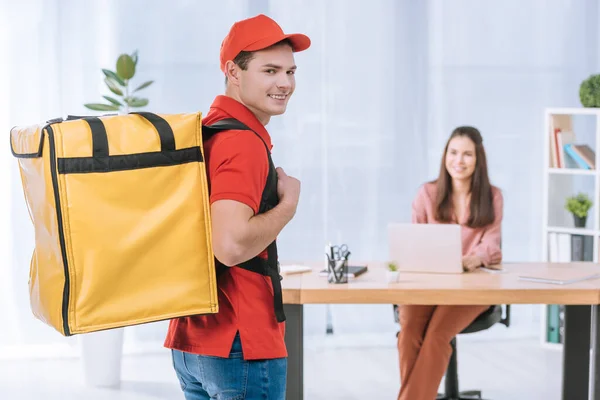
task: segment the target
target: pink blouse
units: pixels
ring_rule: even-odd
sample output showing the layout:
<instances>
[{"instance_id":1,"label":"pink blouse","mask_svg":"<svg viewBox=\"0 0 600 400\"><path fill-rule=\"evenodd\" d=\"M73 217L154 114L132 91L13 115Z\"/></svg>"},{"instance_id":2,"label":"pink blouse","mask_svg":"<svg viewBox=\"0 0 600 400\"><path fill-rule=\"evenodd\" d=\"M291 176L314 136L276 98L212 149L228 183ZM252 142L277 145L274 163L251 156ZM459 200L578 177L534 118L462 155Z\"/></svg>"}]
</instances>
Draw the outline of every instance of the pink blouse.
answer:
<instances>
[{"instance_id":1,"label":"pink blouse","mask_svg":"<svg viewBox=\"0 0 600 400\"><path fill-rule=\"evenodd\" d=\"M502 262L501 237L501 228L503 205L503 198L500 190L493 186L492 189L495 218L491 224L481 228L471 228L465 225L469 217L469 209L465 214L462 221L460 221L462 237L462 252L463 256L470 255L476 255L480 257L485 266L496 264ZM412 223L440 223L435 218L435 203L437 187L435 183L427 183L421 186L412 204Z\"/></svg>"}]
</instances>

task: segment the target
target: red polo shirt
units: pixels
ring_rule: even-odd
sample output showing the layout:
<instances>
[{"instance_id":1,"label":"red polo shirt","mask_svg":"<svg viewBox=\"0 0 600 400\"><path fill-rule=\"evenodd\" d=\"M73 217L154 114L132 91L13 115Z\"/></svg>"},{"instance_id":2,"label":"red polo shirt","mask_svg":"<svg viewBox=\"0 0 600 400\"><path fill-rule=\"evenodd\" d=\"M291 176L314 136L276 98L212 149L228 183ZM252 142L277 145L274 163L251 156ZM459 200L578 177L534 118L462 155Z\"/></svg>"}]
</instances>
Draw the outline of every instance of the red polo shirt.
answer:
<instances>
[{"instance_id":1,"label":"red polo shirt","mask_svg":"<svg viewBox=\"0 0 600 400\"><path fill-rule=\"evenodd\" d=\"M235 334L239 331L245 360L288 357L284 341L285 323L277 323L274 310L273 289L269 277L232 266L218 277L218 294L219 310L217 314L202 315L175 319L171 320L164 347L196 354L228 358ZM210 191L210 203L225 199L238 201L251 207L257 214L269 170L268 159L264 144L256 134L251 131L230 130L219 133L203 144ZM271 138L265 128L249 109L231 97L217 96L203 122L206 126L226 118L235 118L259 134L271 150ZM266 251L260 255L266 259Z\"/></svg>"}]
</instances>

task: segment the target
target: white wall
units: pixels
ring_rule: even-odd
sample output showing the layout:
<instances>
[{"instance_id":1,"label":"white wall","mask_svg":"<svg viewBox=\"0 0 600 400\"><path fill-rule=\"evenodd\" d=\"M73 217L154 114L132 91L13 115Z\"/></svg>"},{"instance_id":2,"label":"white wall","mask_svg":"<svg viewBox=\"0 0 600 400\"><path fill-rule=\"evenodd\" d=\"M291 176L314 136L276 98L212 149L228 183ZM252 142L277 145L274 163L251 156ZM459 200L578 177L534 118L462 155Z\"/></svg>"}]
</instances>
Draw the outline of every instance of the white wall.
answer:
<instances>
[{"instance_id":1,"label":"white wall","mask_svg":"<svg viewBox=\"0 0 600 400\"><path fill-rule=\"evenodd\" d=\"M506 261L531 261L540 259L543 108L550 106L578 106L578 83L598 68L598 6L594 0L471 1L467 0L431 1L356 0L222 1L216 2L143 0L82 2L74 0L0 0L0 14L4 20L0 48L3 58L0 68L0 128L7 132L12 125L33 123L62 115L88 113L81 104L98 100L103 85L100 67L113 68L118 53L139 50L139 82L153 78L157 82L144 92L151 100L148 110L165 113L207 110L214 96L223 90L223 78L217 65L220 42L234 21L263 11L278 20L285 30L306 32L313 40L313 48L296 56L298 88L286 115L271 121L275 162L302 181L302 196L297 216L279 238L282 259L319 259L326 241L348 243L355 259L386 260L386 226L389 221L408 221L411 201L419 184L436 176L443 146L452 129L459 124L474 124L483 133L492 181L503 189L505 199L503 241ZM13 167L1 174L11 201L2 216L13 221L4 233L14 239L0 268L0 312L10 328L0 330L0 342L9 345L66 342L30 316L27 294L27 273L33 238L14 161L5 147L1 164ZM395 333L390 305L332 306L336 333ZM539 307L515 306L511 329L498 335L537 335ZM130 341L150 341L163 339L165 323L129 328ZM325 306L310 306L305 316L308 334L324 333Z\"/></svg>"}]
</instances>

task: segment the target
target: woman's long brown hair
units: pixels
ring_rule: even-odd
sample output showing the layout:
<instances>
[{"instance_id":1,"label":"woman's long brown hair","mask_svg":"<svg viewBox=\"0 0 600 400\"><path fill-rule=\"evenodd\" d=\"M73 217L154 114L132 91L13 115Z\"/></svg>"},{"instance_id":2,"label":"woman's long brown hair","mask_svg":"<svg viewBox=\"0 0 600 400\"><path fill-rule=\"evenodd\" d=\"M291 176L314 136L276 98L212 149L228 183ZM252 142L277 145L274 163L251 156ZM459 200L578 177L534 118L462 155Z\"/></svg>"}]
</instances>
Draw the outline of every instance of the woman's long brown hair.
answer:
<instances>
[{"instance_id":1,"label":"woman's long brown hair","mask_svg":"<svg viewBox=\"0 0 600 400\"><path fill-rule=\"evenodd\" d=\"M446 168L445 164L446 154L451 140L456 137L467 137L475 144L476 165L471 180L470 191L471 195L470 208L470 215L466 225L472 228L477 228L486 226L492 223L495 218L493 203L492 187L488 175L487 164L485 150L483 146L481 134L476 128L468 126L462 126L456 128L452 133L446 144L442 157L438 179L434 182L437 186L436 209L435 216L438 221L448 223L455 222L453 218L452 187L452 178Z\"/></svg>"}]
</instances>

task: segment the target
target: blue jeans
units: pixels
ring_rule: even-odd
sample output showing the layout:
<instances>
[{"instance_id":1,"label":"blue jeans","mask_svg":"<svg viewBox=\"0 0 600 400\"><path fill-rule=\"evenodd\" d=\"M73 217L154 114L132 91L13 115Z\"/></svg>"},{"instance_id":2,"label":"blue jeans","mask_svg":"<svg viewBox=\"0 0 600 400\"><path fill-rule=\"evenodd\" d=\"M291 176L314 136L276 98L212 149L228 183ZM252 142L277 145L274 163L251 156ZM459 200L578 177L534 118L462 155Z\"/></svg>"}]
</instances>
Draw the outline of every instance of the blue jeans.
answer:
<instances>
[{"instance_id":1,"label":"blue jeans","mask_svg":"<svg viewBox=\"0 0 600 400\"><path fill-rule=\"evenodd\" d=\"M212 399L223 400L285 400L287 365L287 359L283 358L264 360L244 360L239 333L235 337L229 357L225 358L198 355L172 350L173 364L186 400L208 400Z\"/></svg>"}]
</instances>

